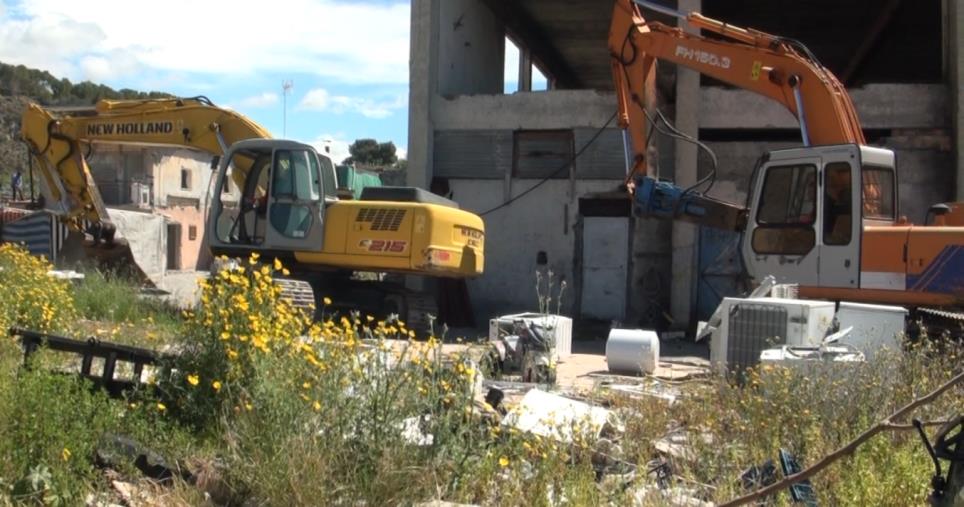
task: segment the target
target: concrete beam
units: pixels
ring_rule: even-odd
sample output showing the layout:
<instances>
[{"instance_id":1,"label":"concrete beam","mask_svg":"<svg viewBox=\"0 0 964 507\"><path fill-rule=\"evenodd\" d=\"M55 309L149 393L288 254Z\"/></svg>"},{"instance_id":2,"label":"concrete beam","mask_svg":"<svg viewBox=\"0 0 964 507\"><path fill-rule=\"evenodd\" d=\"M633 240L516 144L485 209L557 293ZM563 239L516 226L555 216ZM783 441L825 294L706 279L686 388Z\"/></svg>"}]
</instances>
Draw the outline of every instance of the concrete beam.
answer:
<instances>
[{"instance_id":1,"label":"concrete beam","mask_svg":"<svg viewBox=\"0 0 964 507\"><path fill-rule=\"evenodd\" d=\"M615 93L589 90L556 90L549 92L517 93L509 95L479 95L450 98L434 96L431 104L434 127L440 130L513 129L569 129L577 127L602 127L616 110Z\"/></svg>"},{"instance_id":2,"label":"concrete beam","mask_svg":"<svg viewBox=\"0 0 964 507\"><path fill-rule=\"evenodd\" d=\"M501 0L481 0L505 26L507 32L515 40L531 51L533 60L539 62L544 70L550 73L556 84L561 87L577 89L583 87L582 81L569 65L558 50L547 41L551 40L535 20L521 7L520 2Z\"/></svg>"},{"instance_id":3,"label":"concrete beam","mask_svg":"<svg viewBox=\"0 0 964 507\"><path fill-rule=\"evenodd\" d=\"M874 84L849 90L864 128L932 128L949 126L947 112L950 107L950 97L946 86L939 84ZM711 87L704 87L700 99L701 107L700 128L798 128L798 123L790 113L780 105L764 97L748 91Z\"/></svg>"}]
</instances>

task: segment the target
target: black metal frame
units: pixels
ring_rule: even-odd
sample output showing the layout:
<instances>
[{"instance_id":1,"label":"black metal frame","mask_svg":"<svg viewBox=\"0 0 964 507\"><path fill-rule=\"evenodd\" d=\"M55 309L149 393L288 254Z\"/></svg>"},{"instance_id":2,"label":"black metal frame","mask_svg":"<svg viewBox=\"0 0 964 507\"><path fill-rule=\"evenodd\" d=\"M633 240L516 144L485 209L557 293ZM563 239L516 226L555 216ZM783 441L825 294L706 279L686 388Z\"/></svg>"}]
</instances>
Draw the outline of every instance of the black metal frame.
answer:
<instances>
[{"instance_id":1,"label":"black metal frame","mask_svg":"<svg viewBox=\"0 0 964 507\"><path fill-rule=\"evenodd\" d=\"M173 357L159 354L152 350L104 342L94 337L82 341L55 335L13 327L8 330L10 336L20 337L24 352L24 367L29 366L29 359L39 348L44 347L50 350L69 353L81 356L80 376L91 381L97 388L103 388L112 396L119 397L123 392L147 386L139 380L146 365L161 365L161 376L168 376L170 372L170 362L165 360ZM133 363L133 377L129 379L116 379L117 361ZM99 375L91 372L94 358L104 359L103 371Z\"/></svg>"}]
</instances>

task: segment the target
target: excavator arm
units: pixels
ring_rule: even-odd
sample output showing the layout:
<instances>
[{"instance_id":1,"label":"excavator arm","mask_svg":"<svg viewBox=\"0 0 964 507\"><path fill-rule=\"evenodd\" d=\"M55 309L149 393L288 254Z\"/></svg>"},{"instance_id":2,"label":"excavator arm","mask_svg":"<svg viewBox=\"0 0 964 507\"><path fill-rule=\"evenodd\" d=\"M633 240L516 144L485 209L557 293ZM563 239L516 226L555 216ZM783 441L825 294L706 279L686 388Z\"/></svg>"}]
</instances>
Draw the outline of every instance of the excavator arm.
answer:
<instances>
[{"instance_id":1,"label":"excavator arm","mask_svg":"<svg viewBox=\"0 0 964 507\"><path fill-rule=\"evenodd\" d=\"M736 27L695 13L683 14L648 2L636 0L616 0L609 37L613 76L616 90L618 123L628 134L630 155L627 184L636 194L636 205L645 214L671 217L719 227L740 229L745 214L739 207L680 189L664 182L646 181L644 177L653 175L647 163L648 132L651 115L646 103L653 99L640 95L653 76L657 60L671 62L772 99L786 107L799 121L804 145L863 144L864 138L854 106L843 85L799 42L755 30ZM641 14L640 5L683 19L693 27L717 35L713 38L687 33L681 29L645 19Z\"/></svg>"},{"instance_id":2,"label":"excavator arm","mask_svg":"<svg viewBox=\"0 0 964 507\"><path fill-rule=\"evenodd\" d=\"M93 143L105 143L182 146L221 156L236 141L253 138L271 138L270 134L256 123L233 111L217 107L204 97L199 98L119 101L101 100L93 108L50 109L31 103L22 116L22 137L29 146L34 168L38 170L41 190L47 208L61 216L71 228L83 231L85 221L96 235L111 241L114 230L85 158L85 153ZM238 158L233 176L236 181L243 181L250 164Z\"/></svg>"}]
</instances>

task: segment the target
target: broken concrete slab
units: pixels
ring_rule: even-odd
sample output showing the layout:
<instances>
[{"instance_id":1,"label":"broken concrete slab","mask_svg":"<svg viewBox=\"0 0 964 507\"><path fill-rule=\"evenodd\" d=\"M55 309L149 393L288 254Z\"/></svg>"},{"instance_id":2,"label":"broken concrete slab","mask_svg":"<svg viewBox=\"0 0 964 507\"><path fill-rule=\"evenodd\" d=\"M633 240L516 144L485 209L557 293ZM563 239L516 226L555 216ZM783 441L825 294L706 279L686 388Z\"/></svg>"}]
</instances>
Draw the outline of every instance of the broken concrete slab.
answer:
<instances>
[{"instance_id":1,"label":"broken concrete slab","mask_svg":"<svg viewBox=\"0 0 964 507\"><path fill-rule=\"evenodd\" d=\"M612 393L621 397L636 400L640 400L644 398L652 398L663 402L668 406L673 406L681 395L678 389L666 387L658 384L649 385L637 384L611 384L600 386Z\"/></svg>"},{"instance_id":2,"label":"broken concrete slab","mask_svg":"<svg viewBox=\"0 0 964 507\"><path fill-rule=\"evenodd\" d=\"M409 444L422 447L427 446L431 446L434 442L434 435L423 430L423 427L431 420L430 416L415 416L404 419L399 425L400 435L405 442Z\"/></svg>"},{"instance_id":3,"label":"broken concrete slab","mask_svg":"<svg viewBox=\"0 0 964 507\"><path fill-rule=\"evenodd\" d=\"M672 458L692 462L696 461L697 457L697 452L694 448L694 442L690 433L682 428L671 432L662 438L652 443L655 449L662 454ZM714 440L711 434L706 433L702 433L697 437L701 440L700 444L705 445L712 445Z\"/></svg>"},{"instance_id":4,"label":"broken concrete slab","mask_svg":"<svg viewBox=\"0 0 964 507\"><path fill-rule=\"evenodd\" d=\"M585 431L597 438L606 429L615 431L611 410L536 389L529 390L519 404L511 410L502 421L503 426L568 443L572 442L578 431Z\"/></svg>"}]
</instances>

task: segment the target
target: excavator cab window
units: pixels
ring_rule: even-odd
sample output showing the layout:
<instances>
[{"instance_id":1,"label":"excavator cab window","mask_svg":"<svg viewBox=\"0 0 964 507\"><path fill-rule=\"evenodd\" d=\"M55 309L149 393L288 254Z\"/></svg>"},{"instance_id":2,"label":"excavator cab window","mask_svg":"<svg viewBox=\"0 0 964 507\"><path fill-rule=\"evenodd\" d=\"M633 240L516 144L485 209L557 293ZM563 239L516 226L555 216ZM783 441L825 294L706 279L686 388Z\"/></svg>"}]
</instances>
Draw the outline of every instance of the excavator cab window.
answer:
<instances>
[{"instance_id":1,"label":"excavator cab window","mask_svg":"<svg viewBox=\"0 0 964 507\"><path fill-rule=\"evenodd\" d=\"M843 162L834 162L826 165L824 170L825 180L823 226L823 244L830 245L849 245L852 238L852 197L853 190L850 164Z\"/></svg>"},{"instance_id":2,"label":"excavator cab window","mask_svg":"<svg viewBox=\"0 0 964 507\"><path fill-rule=\"evenodd\" d=\"M307 150L276 150L274 157L271 184L270 224L275 230L284 236L291 238L305 238L313 222L310 203L319 201L321 184L318 160L314 153Z\"/></svg>"},{"instance_id":3,"label":"excavator cab window","mask_svg":"<svg viewBox=\"0 0 964 507\"><path fill-rule=\"evenodd\" d=\"M863 201L862 209L863 217L867 219L894 221L895 217L895 194L894 171L889 168L866 165L862 169L862 191Z\"/></svg>"},{"instance_id":4,"label":"excavator cab window","mask_svg":"<svg viewBox=\"0 0 964 507\"><path fill-rule=\"evenodd\" d=\"M816 166L808 165L775 166L766 170L757 216L758 227L753 232L752 245L755 252L761 254L803 255L810 251L815 245L815 236L814 227L816 211Z\"/></svg>"},{"instance_id":5,"label":"excavator cab window","mask_svg":"<svg viewBox=\"0 0 964 507\"><path fill-rule=\"evenodd\" d=\"M319 159L321 168L322 184L323 189L326 200L334 201L337 200L337 176L334 164L332 162L327 156L319 155L318 159Z\"/></svg>"},{"instance_id":6,"label":"excavator cab window","mask_svg":"<svg viewBox=\"0 0 964 507\"><path fill-rule=\"evenodd\" d=\"M216 223L216 231L219 241L232 244L262 244L264 237L264 219L267 208L266 194L268 187L268 180L271 152L237 151L228 162L228 168L222 182L222 191L218 197L221 210ZM240 196L236 201L233 193L223 191L229 185L228 178L234 179L238 186ZM249 168L246 172L237 170L239 166Z\"/></svg>"}]
</instances>

